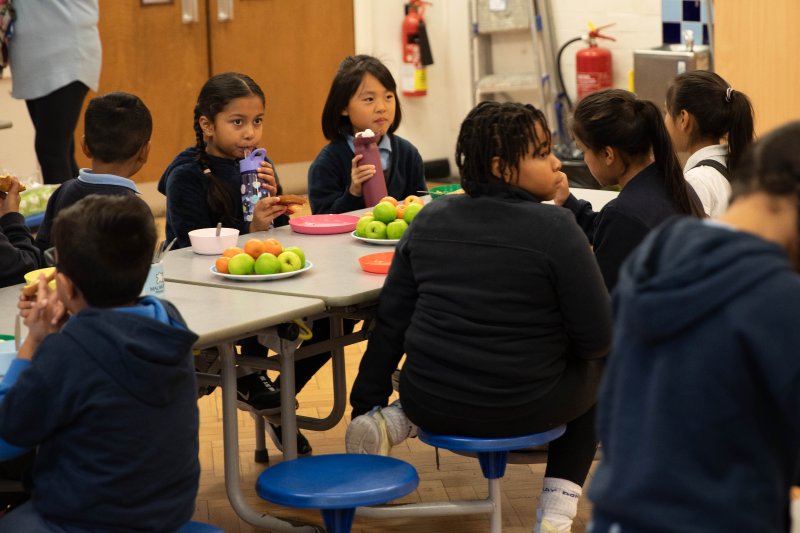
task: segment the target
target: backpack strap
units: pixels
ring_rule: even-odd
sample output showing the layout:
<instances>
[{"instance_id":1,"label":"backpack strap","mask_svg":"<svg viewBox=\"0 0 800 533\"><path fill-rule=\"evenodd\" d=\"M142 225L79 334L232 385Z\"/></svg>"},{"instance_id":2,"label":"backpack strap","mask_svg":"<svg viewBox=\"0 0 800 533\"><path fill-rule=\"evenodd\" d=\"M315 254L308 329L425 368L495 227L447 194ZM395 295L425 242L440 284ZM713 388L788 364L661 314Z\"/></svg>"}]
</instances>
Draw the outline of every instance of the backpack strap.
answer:
<instances>
[{"instance_id":1,"label":"backpack strap","mask_svg":"<svg viewBox=\"0 0 800 533\"><path fill-rule=\"evenodd\" d=\"M689 170L691 170L698 167L705 166L714 168L716 170L726 178L726 180L730 181L730 176L727 167L723 164L715 160L711 159L705 159L700 161Z\"/></svg>"}]
</instances>

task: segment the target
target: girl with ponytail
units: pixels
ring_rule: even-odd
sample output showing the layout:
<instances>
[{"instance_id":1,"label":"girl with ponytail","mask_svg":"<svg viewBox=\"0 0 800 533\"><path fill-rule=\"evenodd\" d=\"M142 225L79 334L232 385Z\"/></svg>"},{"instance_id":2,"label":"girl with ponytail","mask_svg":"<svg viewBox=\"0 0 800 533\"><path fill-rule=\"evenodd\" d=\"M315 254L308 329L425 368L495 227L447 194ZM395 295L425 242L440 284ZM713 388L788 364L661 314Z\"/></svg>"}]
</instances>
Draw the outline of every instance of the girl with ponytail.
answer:
<instances>
[{"instance_id":1,"label":"girl with ponytail","mask_svg":"<svg viewBox=\"0 0 800 533\"><path fill-rule=\"evenodd\" d=\"M583 152L585 161L594 178L603 186L618 185L621 193L598 212L592 211L590 204L571 195L565 180L554 201L572 211L592 245L607 287L610 292L616 284L619 267L627 256L655 226L674 215L704 216L701 203L691 186L685 180L659 109L650 101L637 99L630 91L611 89L589 94L576 106L571 127L577 145Z\"/></svg>"},{"instance_id":2,"label":"girl with ponytail","mask_svg":"<svg viewBox=\"0 0 800 533\"><path fill-rule=\"evenodd\" d=\"M692 185L699 197L707 214L713 217L723 214L726 210L731 192L730 174L736 171L743 152L754 140L754 121L751 103L745 94L731 88L727 82L716 73L699 70L678 75L668 89L664 120L676 151L691 153L684 167L685 179Z\"/></svg>"},{"instance_id":3,"label":"girl with ponytail","mask_svg":"<svg viewBox=\"0 0 800 533\"><path fill-rule=\"evenodd\" d=\"M161 177L158 190L167 196L166 240L177 238L175 249L190 246L188 233L195 229L215 226L219 221L226 227L238 228L241 234L268 230L271 225L285 225L288 221L285 207L277 204L281 190L271 161L267 160L258 171L263 187L270 191L271 197L262 198L255 206L252 223L244 221L240 188L241 184L238 161L245 156L245 151L257 148L261 140L265 103L264 93L255 81L243 74L230 72L213 76L202 87L194 111L193 125L197 144L177 155Z\"/></svg>"}]
</instances>

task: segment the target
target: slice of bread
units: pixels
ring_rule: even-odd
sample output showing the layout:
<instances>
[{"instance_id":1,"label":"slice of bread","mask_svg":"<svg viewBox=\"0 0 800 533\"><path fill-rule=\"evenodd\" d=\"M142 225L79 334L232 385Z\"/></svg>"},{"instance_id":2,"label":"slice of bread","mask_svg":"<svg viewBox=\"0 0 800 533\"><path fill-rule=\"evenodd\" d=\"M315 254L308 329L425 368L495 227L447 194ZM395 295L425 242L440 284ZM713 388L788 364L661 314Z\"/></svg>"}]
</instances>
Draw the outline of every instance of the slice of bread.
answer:
<instances>
[{"instance_id":1,"label":"slice of bread","mask_svg":"<svg viewBox=\"0 0 800 533\"><path fill-rule=\"evenodd\" d=\"M278 205L303 205L308 201L304 197L296 195L290 194L284 194L279 197Z\"/></svg>"}]
</instances>

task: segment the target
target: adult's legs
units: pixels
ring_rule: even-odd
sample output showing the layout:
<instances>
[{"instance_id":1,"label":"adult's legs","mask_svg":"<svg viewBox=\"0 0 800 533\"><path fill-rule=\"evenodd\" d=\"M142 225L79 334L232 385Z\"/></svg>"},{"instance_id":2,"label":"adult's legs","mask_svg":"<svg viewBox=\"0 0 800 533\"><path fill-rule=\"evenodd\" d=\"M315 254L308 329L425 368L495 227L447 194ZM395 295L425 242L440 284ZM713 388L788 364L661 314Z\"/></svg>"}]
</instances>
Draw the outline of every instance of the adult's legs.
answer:
<instances>
[{"instance_id":1,"label":"adult's legs","mask_svg":"<svg viewBox=\"0 0 800 533\"><path fill-rule=\"evenodd\" d=\"M89 89L85 84L75 81L42 97L26 101L27 108L35 129L35 149L45 183L61 183L77 176L79 168L75 159L74 131L80 116L83 101Z\"/></svg>"}]
</instances>

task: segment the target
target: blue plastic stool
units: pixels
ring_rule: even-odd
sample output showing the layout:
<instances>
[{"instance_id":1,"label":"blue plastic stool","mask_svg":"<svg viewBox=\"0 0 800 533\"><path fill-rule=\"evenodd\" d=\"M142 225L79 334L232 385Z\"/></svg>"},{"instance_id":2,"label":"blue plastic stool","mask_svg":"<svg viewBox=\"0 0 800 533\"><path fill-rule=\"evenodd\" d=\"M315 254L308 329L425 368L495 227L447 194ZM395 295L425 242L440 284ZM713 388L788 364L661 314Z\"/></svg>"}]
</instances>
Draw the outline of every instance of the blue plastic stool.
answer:
<instances>
[{"instance_id":1,"label":"blue plastic stool","mask_svg":"<svg viewBox=\"0 0 800 533\"><path fill-rule=\"evenodd\" d=\"M192 521L186 524L179 529L177 533L225 533L224 530L212 525L204 523Z\"/></svg>"},{"instance_id":2,"label":"blue plastic stool","mask_svg":"<svg viewBox=\"0 0 800 533\"><path fill-rule=\"evenodd\" d=\"M328 533L348 533L351 529L356 507L382 504L403 496L415 490L419 482L418 474L412 465L394 458L372 455L342 454L332 454L300 458L280 463L265 470L258 478L256 485L257 494L263 499L282 505L299 508L320 508Z\"/></svg>"},{"instance_id":3,"label":"blue plastic stool","mask_svg":"<svg viewBox=\"0 0 800 533\"><path fill-rule=\"evenodd\" d=\"M500 480L504 475L509 451L542 445L558 438L567 430L565 424L544 432L521 436L505 438L481 438L432 434L421 429L417 432L419 439L429 445L450 450L456 452L471 452L477 454L484 477L489 480L489 499L493 504L490 521L490 533L500 533L502 529L502 516L500 492Z\"/></svg>"}]
</instances>

